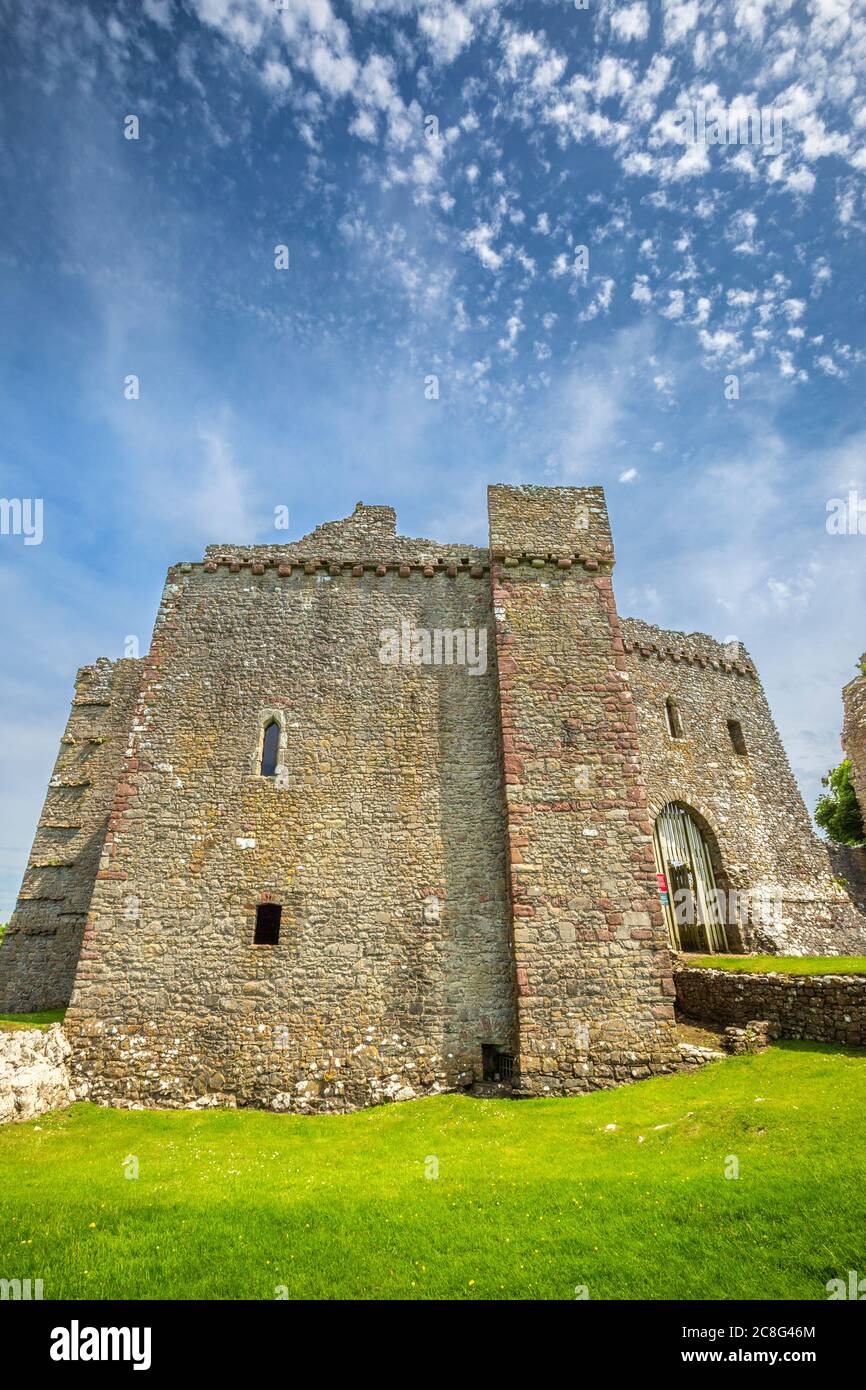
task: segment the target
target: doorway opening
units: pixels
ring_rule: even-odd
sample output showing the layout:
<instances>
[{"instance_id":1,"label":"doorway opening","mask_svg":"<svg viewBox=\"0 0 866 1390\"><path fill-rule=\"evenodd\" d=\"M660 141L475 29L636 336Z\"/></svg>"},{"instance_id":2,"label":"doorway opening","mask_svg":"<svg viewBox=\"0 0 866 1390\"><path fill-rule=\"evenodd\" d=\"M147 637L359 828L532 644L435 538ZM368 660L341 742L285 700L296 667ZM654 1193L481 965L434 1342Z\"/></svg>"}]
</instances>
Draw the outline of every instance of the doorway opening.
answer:
<instances>
[{"instance_id":1,"label":"doorway opening","mask_svg":"<svg viewBox=\"0 0 866 1390\"><path fill-rule=\"evenodd\" d=\"M703 951L713 953L727 953L729 949L722 908L726 896L718 890L713 860L720 864L718 846L709 828L703 830L689 808L680 803L670 802L663 807L656 819L653 836L659 889L672 948L679 951Z\"/></svg>"}]
</instances>

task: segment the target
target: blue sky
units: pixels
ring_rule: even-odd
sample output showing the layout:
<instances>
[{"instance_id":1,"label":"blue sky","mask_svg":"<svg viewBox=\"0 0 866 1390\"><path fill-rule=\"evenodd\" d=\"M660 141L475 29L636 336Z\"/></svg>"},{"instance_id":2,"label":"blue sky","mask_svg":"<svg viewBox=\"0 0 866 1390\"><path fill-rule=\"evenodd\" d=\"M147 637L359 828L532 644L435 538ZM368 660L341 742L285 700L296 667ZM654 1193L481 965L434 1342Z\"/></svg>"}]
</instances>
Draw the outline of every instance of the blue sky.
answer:
<instances>
[{"instance_id":1,"label":"blue sky","mask_svg":"<svg viewBox=\"0 0 866 1390\"><path fill-rule=\"evenodd\" d=\"M709 0L514 4L467 0L151 0L98 4L3 1L0 266L4 312L0 495L44 499L43 543L0 535L4 659L0 680L4 790L0 812L0 916L12 906L80 664L121 653L130 633L146 648L167 564L200 557L206 543L275 541L274 507L289 506L292 538L364 501L395 504L403 533L485 543L488 481L604 485L619 557L614 581L621 614L744 641L756 660L810 810L823 772L839 759L840 691L864 648L864 535L829 535L826 504L855 487L866 501L863 334L866 143L866 12L861 1ZM770 107L781 120L782 146L682 144L676 112L706 107ZM124 399L124 378L139 377L139 399ZM289 270L275 269L275 246L289 247ZM138 140L124 139L126 116L138 117ZM438 377L439 399L426 399L425 377Z\"/></svg>"}]
</instances>

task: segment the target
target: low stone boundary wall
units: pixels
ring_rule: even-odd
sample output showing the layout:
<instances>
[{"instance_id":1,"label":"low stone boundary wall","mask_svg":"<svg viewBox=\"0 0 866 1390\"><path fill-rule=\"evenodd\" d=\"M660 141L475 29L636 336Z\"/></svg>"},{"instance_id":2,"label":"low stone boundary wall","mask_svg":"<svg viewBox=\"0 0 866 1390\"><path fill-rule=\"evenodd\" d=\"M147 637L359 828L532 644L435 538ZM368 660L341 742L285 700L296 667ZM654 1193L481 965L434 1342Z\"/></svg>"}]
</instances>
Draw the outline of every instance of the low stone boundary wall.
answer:
<instances>
[{"instance_id":1,"label":"low stone boundary wall","mask_svg":"<svg viewBox=\"0 0 866 1390\"><path fill-rule=\"evenodd\" d=\"M674 969L677 1003L681 1012L693 1018L727 1026L742 1026L753 1020L768 1020L774 1037L842 1043L866 1047L866 976L800 976L766 973L757 974L686 966L678 962Z\"/></svg>"},{"instance_id":2,"label":"low stone boundary wall","mask_svg":"<svg viewBox=\"0 0 866 1390\"><path fill-rule=\"evenodd\" d=\"M38 1028L20 1028L0 1031L0 1123L11 1121L25 1121L51 1110L68 1106L76 1097L72 1089L68 1064L71 1049L60 1024L56 1022L44 1031Z\"/></svg>"}]
</instances>

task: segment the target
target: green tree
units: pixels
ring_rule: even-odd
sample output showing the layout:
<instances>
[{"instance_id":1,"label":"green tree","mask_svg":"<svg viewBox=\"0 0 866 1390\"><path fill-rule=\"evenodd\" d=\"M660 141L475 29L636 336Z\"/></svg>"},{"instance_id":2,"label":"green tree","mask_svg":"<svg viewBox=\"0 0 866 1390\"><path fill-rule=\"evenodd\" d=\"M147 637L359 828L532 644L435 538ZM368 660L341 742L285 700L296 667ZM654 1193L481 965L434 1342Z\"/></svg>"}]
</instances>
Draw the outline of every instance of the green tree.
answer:
<instances>
[{"instance_id":1,"label":"green tree","mask_svg":"<svg viewBox=\"0 0 866 1390\"><path fill-rule=\"evenodd\" d=\"M851 764L849 759L845 759L822 779L822 785L830 789L818 799L815 814L816 822L827 834L831 840L837 843L858 845L863 843L866 835L862 816L850 778Z\"/></svg>"}]
</instances>

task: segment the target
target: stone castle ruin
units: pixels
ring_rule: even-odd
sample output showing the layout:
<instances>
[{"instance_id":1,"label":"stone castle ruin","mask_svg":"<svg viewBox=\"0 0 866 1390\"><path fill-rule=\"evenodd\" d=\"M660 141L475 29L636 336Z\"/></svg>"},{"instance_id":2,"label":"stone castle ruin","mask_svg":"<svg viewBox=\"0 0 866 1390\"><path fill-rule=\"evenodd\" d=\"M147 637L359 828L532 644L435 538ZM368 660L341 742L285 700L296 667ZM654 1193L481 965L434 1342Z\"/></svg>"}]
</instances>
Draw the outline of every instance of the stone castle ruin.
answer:
<instances>
[{"instance_id":1,"label":"stone castle ruin","mask_svg":"<svg viewBox=\"0 0 866 1390\"><path fill-rule=\"evenodd\" d=\"M287 546L209 546L204 561L170 568L148 655L82 668L15 913L0 952L0 1009L22 1011L64 1005L76 1081L94 1100L127 1105L246 1104L289 1110L342 1109L498 1080L519 1095L569 1094L641 1078L682 1065L674 1021L673 951L683 949L845 952L864 949L866 928L812 830L752 661L742 647L618 618L612 586L614 550L601 488L491 487L488 549L399 537L392 508L367 505Z\"/></svg>"}]
</instances>

